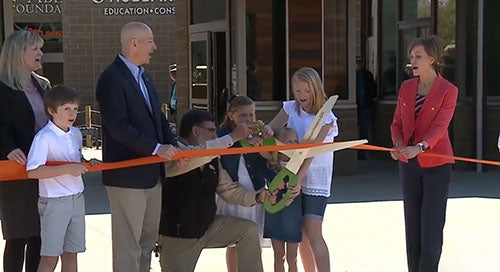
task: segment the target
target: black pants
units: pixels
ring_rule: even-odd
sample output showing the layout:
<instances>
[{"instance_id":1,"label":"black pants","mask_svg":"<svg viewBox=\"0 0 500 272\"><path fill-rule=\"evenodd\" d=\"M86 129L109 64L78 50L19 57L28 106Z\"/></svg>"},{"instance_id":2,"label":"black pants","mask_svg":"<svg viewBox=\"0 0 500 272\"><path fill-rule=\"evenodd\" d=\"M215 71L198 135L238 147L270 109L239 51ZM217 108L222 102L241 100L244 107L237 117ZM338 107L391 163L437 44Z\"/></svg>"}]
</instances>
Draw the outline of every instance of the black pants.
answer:
<instances>
[{"instance_id":1,"label":"black pants","mask_svg":"<svg viewBox=\"0 0 500 272\"><path fill-rule=\"evenodd\" d=\"M3 264L4 272L19 272L23 271L23 266L25 254L26 256L25 272L35 272L37 271L40 259L40 255L41 241L40 237L30 237L28 238L10 239L6 240L5 247Z\"/></svg>"},{"instance_id":2,"label":"black pants","mask_svg":"<svg viewBox=\"0 0 500 272\"><path fill-rule=\"evenodd\" d=\"M369 136L371 120L372 111L372 107L363 107L365 108L358 107L357 113L358 119L358 127L359 139L365 139L369 140ZM366 159L366 151L364 150L358 150L358 159Z\"/></svg>"},{"instance_id":3,"label":"black pants","mask_svg":"<svg viewBox=\"0 0 500 272\"><path fill-rule=\"evenodd\" d=\"M452 164L447 164L429 168L423 168L419 166L417 159L413 159L406 163L400 162L399 168L404 200L405 227L406 235L407 258L409 272L431 272L438 271L438 266L442 250L443 238L443 230L445 222L447 200L452 171Z\"/></svg>"}]
</instances>

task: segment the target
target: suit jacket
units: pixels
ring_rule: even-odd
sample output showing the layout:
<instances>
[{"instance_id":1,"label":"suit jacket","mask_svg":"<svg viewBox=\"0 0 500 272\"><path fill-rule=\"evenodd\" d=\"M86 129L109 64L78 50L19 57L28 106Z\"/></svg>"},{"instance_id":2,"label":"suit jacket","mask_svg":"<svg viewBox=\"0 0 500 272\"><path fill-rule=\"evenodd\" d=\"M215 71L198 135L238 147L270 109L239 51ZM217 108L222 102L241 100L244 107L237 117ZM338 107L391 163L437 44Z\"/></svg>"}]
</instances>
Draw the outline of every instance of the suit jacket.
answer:
<instances>
[{"instance_id":1,"label":"suit jacket","mask_svg":"<svg viewBox=\"0 0 500 272\"><path fill-rule=\"evenodd\" d=\"M358 106L358 109L363 108L368 108L372 106L373 106L375 98L377 97L377 87L373 75L370 71L365 68L362 69L357 71L356 72L356 76L362 76L363 78L363 90L359 90L359 86L356 86L356 90L358 91L356 92L363 91L364 93L363 97L365 101L360 101L360 95L357 93L356 97L356 102Z\"/></svg>"},{"instance_id":2,"label":"suit jacket","mask_svg":"<svg viewBox=\"0 0 500 272\"><path fill-rule=\"evenodd\" d=\"M152 111L149 110L144 97L137 82L124 62L117 56L112 64L105 69L99 78L96 90L96 97L101 112L102 122L103 150L103 162L113 162L137 158L152 155L157 144L176 144L173 134L164 115L161 110L153 80L148 73L144 72L142 76L148 91ZM155 187L159 179L163 180L165 176L164 163L104 171L102 175L104 185L109 186L128 188L139 188L143 189Z\"/></svg>"},{"instance_id":3,"label":"suit jacket","mask_svg":"<svg viewBox=\"0 0 500 272\"><path fill-rule=\"evenodd\" d=\"M413 144L426 140L429 146L425 152L433 153L450 156L454 156L450 140L448 134L448 126L453 116L456 104L458 93L458 88L438 75L436 79L428 93L423 105L417 117L415 119L415 105L419 79L418 77L403 82L400 88L397 104L391 128L391 133L393 144L401 139L403 146L413 145L409 142L413 136ZM418 161L421 167L432 167L441 165L447 163L454 163L454 158L442 158L417 155ZM401 158L401 160L406 162L406 159Z\"/></svg>"},{"instance_id":4,"label":"suit jacket","mask_svg":"<svg viewBox=\"0 0 500 272\"><path fill-rule=\"evenodd\" d=\"M14 149L19 148L27 155L31 146L35 133L35 118L33 110L29 101L25 93L19 90L13 90L2 82L0 82L0 155L0 159L5 160L7 159L7 155ZM38 81L45 81L45 85L48 87L49 83L46 79L33 74L32 78L35 85L42 98L45 91Z\"/></svg>"},{"instance_id":5,"label":"suit jacket","mask_svg":"<svg viewBox=\"0 0 500 272\"><path fill-rule=\"evenodd\" d=\"M11 181L0 182L0 208L2 215L2 228L4 239L10 239L23 238L40 235L40 227L37 203L39 194L38 187L38 180ZM35 134L35 116L31 105L25 93L19 90L15 90L0 82L0 160L7 160L7 155L13 150L17 148L21 149L27 156ZM43 86L49 86L49 82L45 79L33 74L32 79L39 93L43 96L44 90L39 81L44 81Z\"/></svg>"}]
</instances>

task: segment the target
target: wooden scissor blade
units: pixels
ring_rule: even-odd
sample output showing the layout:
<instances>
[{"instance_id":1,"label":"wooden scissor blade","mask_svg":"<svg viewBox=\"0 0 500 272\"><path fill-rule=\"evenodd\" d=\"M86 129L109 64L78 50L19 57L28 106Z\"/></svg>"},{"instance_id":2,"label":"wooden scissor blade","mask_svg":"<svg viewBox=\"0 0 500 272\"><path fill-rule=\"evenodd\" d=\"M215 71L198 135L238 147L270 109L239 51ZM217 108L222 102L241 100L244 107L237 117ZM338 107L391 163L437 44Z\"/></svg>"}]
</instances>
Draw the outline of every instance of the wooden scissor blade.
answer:
<instances>
[{"instance_id":1,"label":"wooden scissor blade","mask_svg":"<svg viewBox=\"0 0 500 272\"><path fill-rule=\"evenodd\" d=\"M308 152L307 153L306 158L314 157L314 156L325 153L330 152L338 151L349 148L353 146L364 144L368 142L367 140L363 139L359 140L357 140L342 142L337 142L328 144L321 146L310 148ZM296 150L280 150L279 153L281 153L289 157L291 157L295 151ZM278 141L277 141L277 145L284 144Z\"/></svg>"},{"instance_id":2,"label":"wooden scissor blade","mask_svg":"<svg viewBox=\"0 0 500 272\"><path fill-rule=\"evenodd\" d=\"M307 154L306 158L308 158L325 153L331 152L338 151L349 148L355 146L367 143L368 141L364 139L360 140L356 140L343 142L336 142L328 144L321 146L310 148Z\"/></svg>"},{"instance_id":3,"label":"wooden scissor blade","mask_svg":"<svg viewBox=\"0 0 500 272\"><path fill-rule=\"evenodd\" d=\"M324 121L326 117L331 111L338 98L338 95L334 95L329 98L321 108L316 115L308 129L304 135L302 141L310 141L315 140L323 126ZM294 151L285 167L286 168L293 173L297 173L299 169L307 155L307 149L299 149Z\"/></svg>"},{"instance_id":4,"label":"wooden scissor blade","mask_svg":"<svg viewBox=\"0 0 500 272\"><path fill-rule=\"evenodd\" d=\"M309 141L312 140L316 139L316 138L320 131L323 126L324 121L326 117L331 111L338 98L338 95L334 95L329 98L321 108L316 115L313 121L306 132L303 137L303 140Z\"/></svg>"}]
</instances>

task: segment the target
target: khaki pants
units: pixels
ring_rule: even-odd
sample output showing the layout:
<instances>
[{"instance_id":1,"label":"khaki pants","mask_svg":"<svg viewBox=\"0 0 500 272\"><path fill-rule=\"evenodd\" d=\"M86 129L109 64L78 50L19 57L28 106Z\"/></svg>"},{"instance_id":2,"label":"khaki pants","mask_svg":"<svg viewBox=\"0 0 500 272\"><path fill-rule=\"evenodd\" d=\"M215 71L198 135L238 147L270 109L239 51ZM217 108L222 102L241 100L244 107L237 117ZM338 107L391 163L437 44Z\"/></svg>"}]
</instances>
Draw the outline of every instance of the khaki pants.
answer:
<instances>
[{"instance_id":1,"label":"khaki pants","mask_svg":"<svg viewBox=\"0 0 500 272\"><path fill-rule=\"evenodd\" d=\"M113 272L150 272L151 254L158 236L158 232L161 209L161 184L159 181L156 186L150 189L137 189L123 188L107 186L106 188L111 208L112 230Z\"/></svg>"},{"instance_id":2,"label":"khaki pants","mask_svg":"<svg viewBox=\"0 0 500 272\"><path fill-rule=\"evenodd\" d=\"M203 237L196 239L191 239L177 238L166 236L159 236L160 252L160 261L162 272L193 272L202 249L213 247L225 247L229 245L235 244L238 252L238 272L263 272L261 253L261 249L256 224L247 220L234 217L217 215L214 221Z\"/></svg>"}]
</instances>

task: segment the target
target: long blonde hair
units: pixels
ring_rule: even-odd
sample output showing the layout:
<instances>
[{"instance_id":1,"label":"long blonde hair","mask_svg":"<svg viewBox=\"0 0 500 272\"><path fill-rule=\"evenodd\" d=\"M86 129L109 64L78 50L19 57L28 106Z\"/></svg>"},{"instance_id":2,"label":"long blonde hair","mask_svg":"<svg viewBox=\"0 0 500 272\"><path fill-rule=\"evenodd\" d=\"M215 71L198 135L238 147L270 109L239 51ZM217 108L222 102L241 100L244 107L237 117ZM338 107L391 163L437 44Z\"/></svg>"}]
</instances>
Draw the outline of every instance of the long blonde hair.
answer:
<instances>
[{"instance_id":1,"label":"long blonde hair","mask_svg":"<svg viewBox=\"0 0 500 272\"><path fill-rule=\"evenodd\" d=\"M42 88L48 87L46 80L29 70L23 58L24 52L31 46L38 44L40 47L43 46L43 40L38 34L23 30L21 31L17 31L8 36L3 45L1 54L0 55L0 79L4 84L13 89L25 91L28 90L28 83L31 78L32 74Z\"/></svg>"},{"instance_id":2,"label":"long blonde hair","mask_svg":"<svg viewBox=\"0 0 500 272\"><path fill-rule=\"evenodd\" d=\"M243 106L249 106L254 105L254 101L248 97L244 96L234 96L230 101L227 110L225 118L222 124L221 123L221 128L232 129L234 129L235 126L234 121L230 120L229 115L229 113L233 113Z\"/></svg>"},{"instance_id":3,"label":"long blonde hair","mask_svg":"<svg viewBox=\"0 0 500 272\"><path fill-rule=\"evenodd\" d=\"M312 114L316 114L321 108L325 102L327 97L324 91L323 85L320 77L318 73L313 68L307 67L303 67L295 72L292 77L292 83L294 79L307 83L310 90L313 92L311 106L307 111L307 113ZM296 106L296 110L299 115L300 113L300 105L297 101Z\"/></svg>"}]
</instances>

